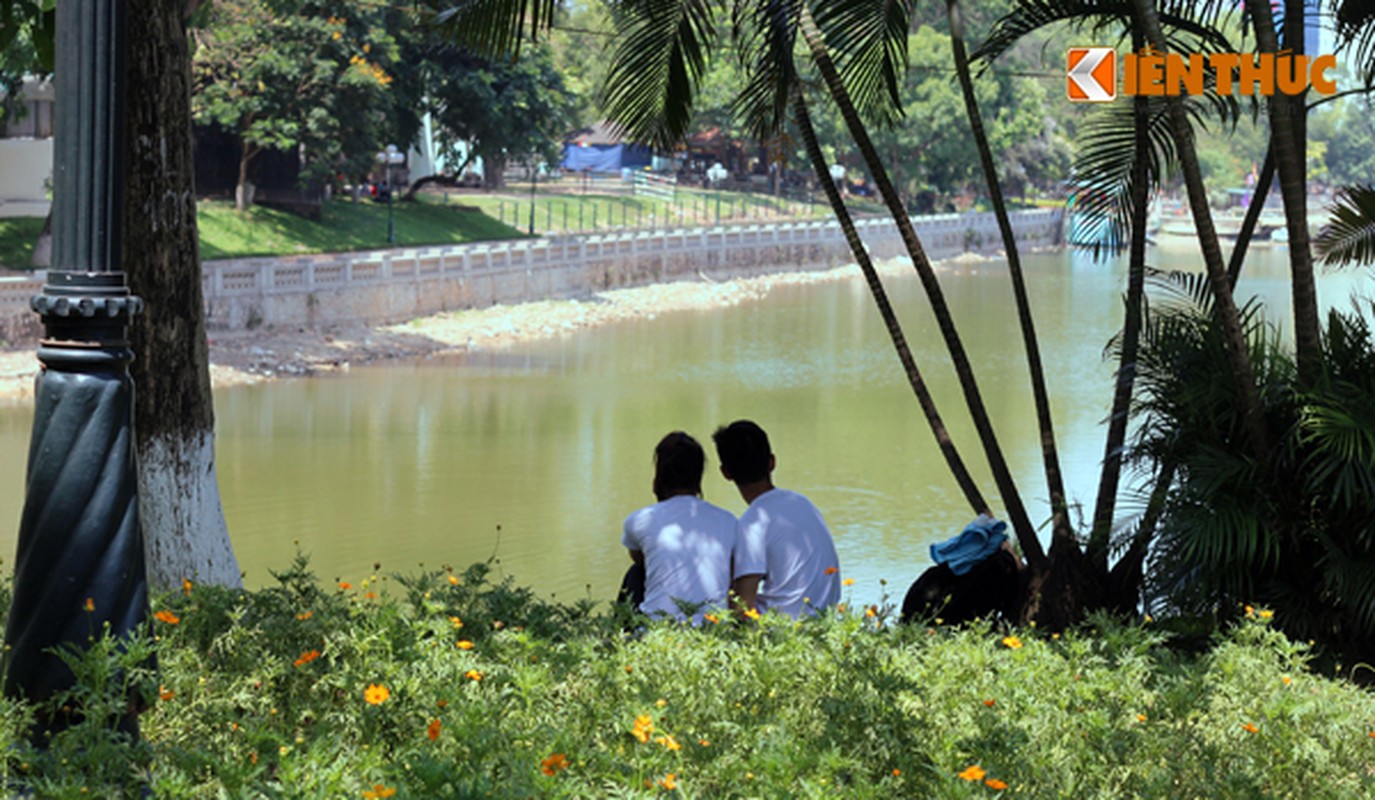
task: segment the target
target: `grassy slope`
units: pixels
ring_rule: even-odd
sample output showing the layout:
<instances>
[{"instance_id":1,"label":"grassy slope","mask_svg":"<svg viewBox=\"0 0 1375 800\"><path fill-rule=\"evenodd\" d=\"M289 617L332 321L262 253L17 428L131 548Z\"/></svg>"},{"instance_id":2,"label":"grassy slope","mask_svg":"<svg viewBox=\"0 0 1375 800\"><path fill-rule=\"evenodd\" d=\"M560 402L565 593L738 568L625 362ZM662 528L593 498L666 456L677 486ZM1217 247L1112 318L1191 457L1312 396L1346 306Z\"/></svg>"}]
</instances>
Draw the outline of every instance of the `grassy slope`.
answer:
<instances>
[{"instance_id":1,"label":"grassy slope","mask_svg":"<svg viewBox=\"0 0 1375 800\"><path fill-rule=\"evenodd\" d=\"M43 226L44 218L0 218L0 266L16 270L30 270L30 260L35 242Z\"/></svg>"}]
</instances>

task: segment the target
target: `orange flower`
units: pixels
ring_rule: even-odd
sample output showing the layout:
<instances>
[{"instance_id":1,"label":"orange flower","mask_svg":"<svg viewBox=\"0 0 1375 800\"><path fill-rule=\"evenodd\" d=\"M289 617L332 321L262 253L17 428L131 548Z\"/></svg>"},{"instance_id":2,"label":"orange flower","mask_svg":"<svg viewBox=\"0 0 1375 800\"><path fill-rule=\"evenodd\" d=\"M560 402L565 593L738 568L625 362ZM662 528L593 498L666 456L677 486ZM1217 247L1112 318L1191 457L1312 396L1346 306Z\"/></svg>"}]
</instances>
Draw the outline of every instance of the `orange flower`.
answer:
<instances>
[{"instance_id":1,"label":"orange flower","mask_svg":"<svg viewBox=\"0 0 1375 800\"><path fill-rule=\"evenodd\" d=\"M899 777L901 774L901 770L897 768L893 768L891 774L895 777Z\"/></svg>"},{"instance_id":2,"label":"orange flower","mask_svg":"<svg viewBox=\"0 0 1375 800\"><path fill-rule=\"evenodd\" d=\"M1241 725L1242 729L1250 733L1258 733L1258 728L1253 724L1248 722Z\"/></svg>"},{"instance_id":3,"label":"orange flower","mask_svg":"<svg viewBox=\"0 0 1375 800\"><path fill-rule=\"evenodd\" d=\"M710 747L710 741L704 738L698 740L698 744L703 747Z\"/></svg>"},{"instance_id":4,"label":"orange flower","mask_svg":"<svg viewBox=\"0 0 1375 800\"><path fill-rule=\"evenodd\" d=\"M386 786L382 784L375 784L371 790L364 790L361 795L368 800L379 800L385 798L389 798L395 795L397 790Z\"/></svg>"},{"instance_id":5,"label":"orange flower","mask_svg":"<svg viewBox=\"0 0 1375 800\"><path fill-rule=\"evenodd\" d=\"M379 705L385 702L390 696L390 690L382 684L371 684L365 689L364 698L367 703L374 705Z\"/></svg>"},{"instance_id":6,"label":"orange flower","mask_svg":"<svg viewBox=\"0 0 1375 800\"><path fill-rule=\"evenodd\" d=\"M308 611L301 612L295 615L295 618L299 621L304 621L309 619L313 617L313 611L307 610Z\"/></svg>"},{"instance_id":7,"label":"orange flower","mask_svg":"<svg viewBox=\"0 0 1375 800\"><path fill-rule=\"evenodd\" d=\"M461 582L458 577L450 574L447 578L450 585L457 585Z\"/></svg>"},{"instance_id":8,"label":"orange flower","mask_svg":"<svg viewBox=\"0 0 1375 800\"><path fill-rule=\"evenodd\" d=\"M877 616L877 607L873 605L869 607L865 609L865 617L873 618Z\"/></svg>"},{"instance_id":9,"label":"orange flower","mask_svg":"<svg viewBox=\"0 0 1375 800\"><path fill-rule=\"evenodd\" d=\"M654 729L654 724L652 718L647 715L641 715L636 718L632 731L632 735L642 743L647 743Z\"/></svg>"},{"instance_id":10,"label":"orange flower","mask_svg":"<svg viewBox=\"0 0 1375 800\"><path fill-rule=\"evenodd\" d=\"M365 599L376 599L377 597L376 593L370 591L365 594Z\"/></svg>"},{"instance_id":11,"label":"orange flower","mask_svg":"<svg viewBox=\"0 0 1375 800\"><path fill-rule=\"evenodd\" d=\"M1143 723L1147 721L1147 715L1143 714L1137 714L1136 717L1137 721Z\"/></svg>"},{"instance_id":12,"label":"orange flower","mask_svg":"<svg viewBox=\"0 0 1375 800\"><path fill-rule=\"evenodd\" d=\"M1288 676L1282 676L1282 683L1287 686L1292 684L1292 679Z\"/></svg>"},{"instance_id":13,"label":"orange flower","mask_svg":"<svg viewBox=\"0 0 1375 800\"><path fill-rule=\"evenodd\" d=\"M832 567L827 567L824 571L824 575L830 575L838 573L838 568L834 566L830 566Z\"/></svg>"},{"instance_id":14,"label":"orange flower","mask_svg":"<svg viewBox=\"0 0 1375 800\"><path fill-rule=\"evenodd\" d=\"M993 699L984 699L983 704L987 707L993 707L996 701Z\"/></svg>"},{"instance_id":15,"label":"orange flower","mask_svg":"<svg viewBox=\"0 0 1375 800\"><path fill-rule=\"evenodd\" d=\"M442 727L440 720L436 719L430 722L427 727L426 732L427 737L432 741L435 741L439 737Z\"/></svg>"},{"instance_id":16,"label":"orange flower","mask_svg":"<svg viewBox=\"0 0 1375 800\"><path fill-rule=\"evenodd\" d=\"M986 771L978 765L971 765L961 772L956 776L966 781L973 782L982 780L986 776Z\"/></svg>"},{"instance_id":17,"label":"orange flower","mask_svg":"<svg viewBox=\"0 0 1375 800\"><path fill-rule=\"evenodd\" d=\"M444 699L437 700L437 707L442 710L448 706L448 701Z\"/></svg>"},{"instance_id":18,"label":"orange flower","mask_svg":"<svg viewBox=\"0 0 1375 800\"><path fill-rule=\"evenodd\" d=\"M180 620L176 615L169 611L165 610L161 610L154 614L155 618L167 624L172 625L179 624Z\"/></svg>"},{"instance_id":19,"label":"orange flower","mask_svg":"<svg viewBox=\"0 0 1375 800\"><path fill-rule=\"evenodd\" d=\"M569 767L569 762L565 755L561 753L553 753L549 756L541 761L541 769L544 774L550 776L556 775L560 771Z\"/></svg>"},{"instance_id":20,"label":"orange flower","mask_svg":"<svg viewBox=\"0 0 1375 800\"><path fill-rule=\"evenodd\" d=\"M677 788L676 777L674 773L668 773L658 784L667 790L672 791Z\"/></svg>"},{"instance_id":21,"label":"orange flower","mask_svg":"<svg viewBox=\"0 0 1375 800\"><path fill-rule=\"evenodd\" d=\"M676 751L681 750L681 745L670 735L665 735L656 739L655 741L671 751Z\"/></svg>"},{"instance_id":22,"label":"orange flower","mask_svg":"<svg viewBox=\"0 0 1375 800\"><path fill-rule=\"evenodd\" d=\"M1002 780L991 778L986 780L985 779L985 784L989 787L995 790L1003 790L1007 788L1008 784Z\"/></svg>"},{"instance_id":23,"label":"orange flower","mask_svg":"<svg viewBox=\"0 0 1375 800\"><path fill-rule=\"evenodd\" d=\"M847 578L842 581L842 585L847 586L851 586L855 582L853 578Z\"/></svg>"},{"instance_id":24,"label":"orange flower","mask_svg":"<svg viewBox=\"0 0 1375 800\"><path fill-rule=\"evenodd\" d=\"M483 677L482 673L474 669L471 669L464 673L465 678L475 681L481 681Z\"/></svg>"},{"instance_id":25,"label":"orange flower","mask_svg":"<svg viewBox=\"0 0 1375 800\"><path fill-rule=\"evenodd\" d=\"M293 663L295 667L301 667L309 663L319 657L320 654L318 650L313 649L302 653Z\"/></svg>"},{"instance_id":26,"label":"orange flower","mask_svg":"<svg viewBox=\"0 0 1375 800\"><path fill-rule=\"evenodd\" d=\"M85 611L89 612L93 612L95 610L95 606L93 598L88 597L84 602L83 606Z\"/></svg>"},{"instance_id":27,"label":"orange flower","mask_svg":"<svg viewBox=\"0 0 1375 800\"><path fill-rule=\"evenodd\" d=\"M451 616L449 620L455 629L459 629L463 627L463 622L460 617L456 616Z\"/></svg>"},{"instance_id":28,"label":"orange flower","mask_svg":"<svg viewBox=\"0 0 1375 800\"><path fill-rule=\"evenodd\" d=\"M718 624L720 622L720 618L716 615L711 613L705 613L703 619L714 624Z\"/></svg>"},{"instance_id":29,"label":"orange flower","mask_svg":"<svg viewBox=\"0 0 1375 800\"><path fill-rule=\"evenodd\" d=\"M175 696L175 692L166 688L165 686L160 686L159 691L159 696L162 701L171 701Z\"/></svg>"},{"instance_id":30,"label":"orange flower","mask_svg":"<svg viewBox=\"0 0 1375 800\"><path fill-rule=\"evenodd\" d=\"M189 596L192 593L193 585L192 581L188 578L184 578L182 584L182 589L185 595Z\"/></svg>"},{"instance_id":31,"label":"orange flower","mask_svg":"<svg viewBox=\"0 0 1375 800\"><path fill-rule=\"evenodd\" d=\"M631 665L626 665L624 669L627 674L629 674L633 672L633 666Z\"/></svg>"},{"instance_id":32,"label":"orange flower","mask_svg":"<svg viewBox=\"0 0 1375 800\"><path fill-rule=\"evenodd\" d=\"M1020 649L1023 645L1020 639L1015 636L1007 636L1002 639L1002 644L1009 649Z\"/></svg>"},{"instance_id":33,"label":"orange flower","mask_svg":"<svg viewBox=\"0 0 1375 800\"><path fill-rule=\"evenodd\" d=\"M467 640L461 640L456 643L456 648L464 650L468 650L472 649L474 645L471 641Z\"/></svg>"}]
</instances>

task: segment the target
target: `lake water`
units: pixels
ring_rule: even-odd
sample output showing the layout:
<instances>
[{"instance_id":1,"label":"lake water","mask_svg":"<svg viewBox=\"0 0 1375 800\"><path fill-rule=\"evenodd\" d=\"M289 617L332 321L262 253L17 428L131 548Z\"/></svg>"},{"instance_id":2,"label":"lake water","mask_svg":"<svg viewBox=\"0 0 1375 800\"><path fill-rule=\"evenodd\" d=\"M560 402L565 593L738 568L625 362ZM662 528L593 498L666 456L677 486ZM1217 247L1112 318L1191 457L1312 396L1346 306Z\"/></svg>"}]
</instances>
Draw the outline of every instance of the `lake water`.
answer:
<instances>
[{"instance_id":1,"label":"lake water","mask_svg":"<svg viewBox=\"0 0 1375 800\"><path fill-rule=\"evenodd\" d=\"M717 471L708 437L718 425L747 416L769 431L778 460L775 482L810 495L832 526L852 603L878 602L886 591L895 602L929 562L928 545L958 532L971 516L945 467L860 278L779 287L763 299L720 310L673 312L493 351L354 369L343 374L225 390L216 394L219 479L234 546L250 587L263 585L301 549L322 580L357 580L374 573L404 573L497 558L499 573L561 599L609 599L629 561L618 537L626 514L651 501L652 447L668 430L686 429L709 449L705 497L738 514L745 504ZM1104 343L1120 324L1124 263L1097 264L1080 252L1028 256L1026 267L1047 369L1067 487L1073 501L1092 508L1110 393L1111 366L1102 359ZM1025 501L1037 523L1048 515L1024 358L1003 262L952 267L942 281ZM965 457L993 502L994 492L919 283L910 268L886 280L921 368ZM0 555L12 564L32 413L24 406L0 409ZM1260 252L1252 258L1241 290L1287 312L1287 269L1281 253ZM1364 273L1323 277L1322 301L1344 307L1353 288L1372 295Z\"/></svg>"}]
</instances>

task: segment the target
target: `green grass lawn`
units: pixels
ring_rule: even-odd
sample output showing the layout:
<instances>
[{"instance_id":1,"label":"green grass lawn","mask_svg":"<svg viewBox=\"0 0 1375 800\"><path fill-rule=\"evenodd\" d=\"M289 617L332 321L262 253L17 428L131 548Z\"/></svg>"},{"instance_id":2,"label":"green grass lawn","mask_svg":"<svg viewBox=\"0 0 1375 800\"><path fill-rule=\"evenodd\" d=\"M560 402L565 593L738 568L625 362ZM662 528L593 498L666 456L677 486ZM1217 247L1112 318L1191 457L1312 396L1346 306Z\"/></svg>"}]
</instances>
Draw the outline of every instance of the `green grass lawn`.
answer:
<instances>
[{"instance_id":1,"label":"green grass lawn","mask_svg":"<svg viewBox=\"0 0 1375 800\"><path fill-rule=\"evenodd\" d=\"M236 211L231 203L220 201L200 201L198 208L202 257L207 260L256 255L284 255L388 248L388 206L365 200L358 203L337 199L325 205L321 221L316 222L282 211L256 206L242 212ZM485 215L456 206L398 202L393 206L396 247L461 243L484 240L518 238L520 232Z\"/></svg>"},{"instance_id":2,"label":"green grass lawn","mask_svg":"<svg viewBox=\"0 0 1375 800\"><path fill-rule=\"evenodd\" d=\"M85 708L87 720L58 735L44 754L22 742L35 707L10 697L0 699L0 766L11 794L38 797L131 797L186 798L244 797L547 798L995 798L1354 798L1375 796L1375 694L1309 667L1306 646L1287 640L1271 623L1285 611L1251 610L1205 648L1176 650L1158 623L1097 620L1067 633L896 624L892 605L835 609L801 623L767 614L760 623L737 624L724 614L699 629L614 615L588 601L557 605L491 575L490 565L405 576L365 575L320 583L299 560L270 588L248 592L190 585L156 600L152 634L120 648L98 638L74 665L81 689L50 701ZM120 739L104 721L128 708L128 680L147 687L155 706L141 717L142 741Z\"/></svg>"},{"instance_id":3,"label":"green grass lawn","mask_svg":"<svg viewBox=\"0 0 1375 800\"><path fill-rule=\"evenodd\" d=\"M19 218L0 218L0 266L15 270L31 270L30 261L34 245L44 224L44 218Z\"/></svg>"}]
</instances>

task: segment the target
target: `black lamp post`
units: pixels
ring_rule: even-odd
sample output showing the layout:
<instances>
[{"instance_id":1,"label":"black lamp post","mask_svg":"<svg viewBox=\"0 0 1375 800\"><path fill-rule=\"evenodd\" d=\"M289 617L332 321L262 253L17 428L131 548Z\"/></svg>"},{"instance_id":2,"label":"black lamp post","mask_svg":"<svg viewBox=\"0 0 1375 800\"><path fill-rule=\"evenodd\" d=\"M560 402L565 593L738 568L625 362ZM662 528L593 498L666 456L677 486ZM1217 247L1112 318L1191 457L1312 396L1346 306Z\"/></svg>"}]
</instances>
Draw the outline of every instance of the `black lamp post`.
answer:
<instances>
[{"instance_id":1,"label":"black lamp post","mask_svg":"<svg viewBox=\"0 0 1375 800\"><path fill-rule=\"evenodd\" d=\"M125 332L130 316L140 310L141 300L130 295L122 271L122 227L124 174L125 3L102 0L65 0L57 5L56 117L54 159L54 259L42 294L33 298L32 308L41 315L46 334L36 353L42 366L35 388L33 433L29 452L25 501L18 538L13 597L6 629L5 694L40 702L73 685L73 675L51 649L69 645L83 647L108 626L109 636L124 636L147 624L148 608L143 543L139 527L132 425L133 387L126 368L133 357ZM39 718L36 734L60 730L69 721L61 716ZM119 720L124 730L137 733L134 711Z\"/></svg>"},{"instance_id":2,"label":"black lamp post","mask_svg":"<svg viewBox=\"0 0 1375 800\"><path fill-rule=\"evenodd\" d=\"M377 160L386 165L386 175L388 214L388 228L387 239L388 243L395 243L394 226L394 191L392 177L392 167L403 162L405 157L394 144L388 144L385 149L377 153Z\"/></svg>"}]
</instances>

